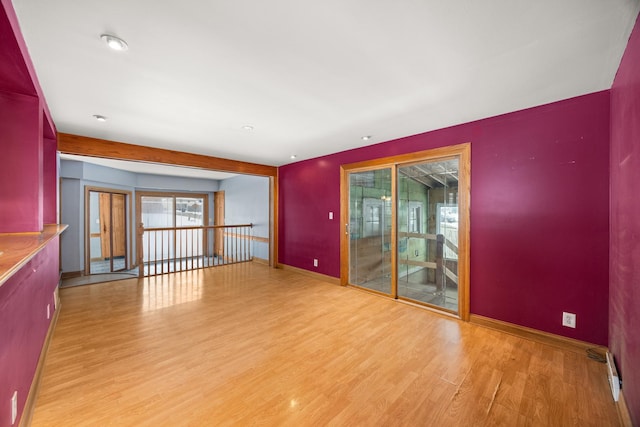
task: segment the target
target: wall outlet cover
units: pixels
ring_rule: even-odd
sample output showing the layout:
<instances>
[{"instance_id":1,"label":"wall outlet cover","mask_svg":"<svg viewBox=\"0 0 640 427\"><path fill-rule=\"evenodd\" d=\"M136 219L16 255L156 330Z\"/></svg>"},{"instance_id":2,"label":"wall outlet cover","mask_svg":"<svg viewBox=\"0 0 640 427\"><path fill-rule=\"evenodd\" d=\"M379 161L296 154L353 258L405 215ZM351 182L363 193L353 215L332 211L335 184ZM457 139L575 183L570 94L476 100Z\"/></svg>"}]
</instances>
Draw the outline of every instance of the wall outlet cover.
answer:
<instances>
[{"instance_id":1,"label":"wall outlet cover","mask_svg":"<svg viewBox=\"0 0 640 427\"><path fill-rule=\"evenodd\" d=\"M567 312L563 312L562 323L563 326L572 328L576 328L576 314Z\"/></svg>"}]
</instances>

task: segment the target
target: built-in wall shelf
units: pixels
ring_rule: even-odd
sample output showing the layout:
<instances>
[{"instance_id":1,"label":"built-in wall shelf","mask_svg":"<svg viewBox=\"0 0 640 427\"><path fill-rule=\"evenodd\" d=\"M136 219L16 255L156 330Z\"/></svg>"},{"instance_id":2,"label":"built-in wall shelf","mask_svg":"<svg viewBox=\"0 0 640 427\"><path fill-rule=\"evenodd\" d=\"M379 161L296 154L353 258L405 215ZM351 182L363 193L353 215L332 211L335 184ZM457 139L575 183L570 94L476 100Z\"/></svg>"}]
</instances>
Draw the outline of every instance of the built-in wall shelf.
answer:
<instances>
[{"instance_id":1,"label":"built-in wall shelf","mask_svg":"<svg viewBox=\"0 0 640 427\"><path fill-rule=\"evenodd\" d=\"M30 260L54 238L62 233L67 227L67 225L61 224L52 224L50 225L45 225L42 232L36 233L0 233L0 287Z\"/></svg>"}]
</instances>

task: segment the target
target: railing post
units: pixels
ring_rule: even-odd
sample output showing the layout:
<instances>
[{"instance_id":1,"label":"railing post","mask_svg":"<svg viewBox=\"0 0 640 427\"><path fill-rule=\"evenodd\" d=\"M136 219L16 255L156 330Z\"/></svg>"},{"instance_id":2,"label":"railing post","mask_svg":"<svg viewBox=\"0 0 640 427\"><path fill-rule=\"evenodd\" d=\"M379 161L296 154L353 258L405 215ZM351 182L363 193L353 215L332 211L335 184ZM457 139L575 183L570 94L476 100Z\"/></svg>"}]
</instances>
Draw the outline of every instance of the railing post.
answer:
<instances>
[{"instance_id":1,"label":"railing post","mask_svg":"<svg viewBox=\"0 0 640 427\"><path fill-rule=\"evenodd\" d=\"M144 278L144 250L143 243L144 227L144 223L139 223L137 230L137 248L136 246L138 265L139 273L139 278Z\"/></svg>"},{"instance_id":2,"label":"railing post","mask_svg":"<svg viewBox=\"0 0 640 427\"><path fill-rule=\"evenodd\" d=\"M252 251L254 244L252 236L253 236L252 232L253 226L252 222L249 226L249 243L248 260L251 261L252 259Z\"/></svg>"}]
</instances>

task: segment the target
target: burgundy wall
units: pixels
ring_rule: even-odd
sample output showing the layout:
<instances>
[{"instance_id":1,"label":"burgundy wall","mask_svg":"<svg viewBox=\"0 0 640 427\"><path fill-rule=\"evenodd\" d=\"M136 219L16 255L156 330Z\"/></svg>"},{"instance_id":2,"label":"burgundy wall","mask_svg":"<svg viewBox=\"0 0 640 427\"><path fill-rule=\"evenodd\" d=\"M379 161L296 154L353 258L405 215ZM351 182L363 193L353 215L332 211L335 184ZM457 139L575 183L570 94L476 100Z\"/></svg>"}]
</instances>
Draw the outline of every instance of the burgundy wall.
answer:
<instances>
[{"instance_id":1,"label":"burgundy wall","mask_svg":"<svg viewBox=\"0 0 640 427\"><path fill-rule=\"evenodd\" d=\"M0 159L0 214L0 232L38 232L42 230L43 221L42 214L42 141L41 130L38 126L40 119L41 112L38 98L12 93L0 92L0 134L2 138L2 149L3 155Z\"/></svg>"},{"instance_id":2,"label":"burgundy wall","mask_svg":"<svg viewBox=\"0 0 640 427\"><path fill-rule=\"evenodd\" d=\"M0 146L3 155L0 159L0 232L40 232L44 221L56 223L57 172L55 128L45 103L10 0L0 0ZM47 317L47 304L52 317L54 309L54 291L59 281L59 240L57 236L30 261L0 286L0 427L9 426L11 410L10 399L15 389L18 393L18 423L22 414L50 321Z\"/></svg>"},{"instance_id":3,"label":"burgundy wall","mask_svg":"<svg viewBox=\"0 0 640 427\"><path fill-rule=\"evenodd\" d=\"M46 189L43 184L43 134L53 145L53 150L48 150L46 154L55 156L55 130L23 38L10 0L1 0L0 19L0 138L3 155L0 159L0 232L38 232L42 230L43 218L51 219L50 209L44 209L44 198L47 197L48 207L52 206L51 197L55 198L55 186L53 196L49 185ZM56 168L47 165L47 183L52 177L55 183Z\"/></svg>"},{"instance_id":4,"label":"burgundy wall","mask_svg":"<svg viewBox=\"0 0 640 427\"><path fill-rule=\"evenodd\" d=\"M547 105L284 166L279 169L279 262L339 278L339 240L342 229L339 223L339 165L354 162L467 142L472 143L471 202L471 312L477 314L597 344L607 345L608 301L609 116L609 91L604 91ZM562 310L577 314L577 329L571 329L561 326ZM319 258L319 268L313 268L313 258ZM335 220L328 220L328 211L334 211Z\"/></svg>"},{"instance_id":5,"label":"burgundy wall","mask_svg":"<svg viewBox=\"0 0 640 427\"><path fill-rule=\"evenodd\" d=\"M57 159L57 142L55 138L44 138L43 143L43 224L58 224L57 205L57 192L58 182Z\"/></svg>"},{"instance_id":6,"label":"burgundy wall","mask_svg":"<svg viewBox=\"0 0 640 427\"><path fill-rule=\"evenodd\" d=\"M610 339L609 346L616 359L623 383L623 392L635 425L640 425L640 199L638 187L640 183L640 17L636 23L611 90L611 203L610 268L610 322L609 329Z\"/></svg>"},{"instance_id":7,"label":"burgundy wall","mask_svg":"<svg viewBox=\"0 0 640 427\"><path fill-rule=\"evenodd\" d=\"M2 10L0 10L0 77L0 91L16 92L21 94L36 95L37 90L31 75L35 75L30 59L22 53L27 52L24 40L19 31L18 21L14 11L10 0L1 0Z\"/></svg>"},{"instance_id":8,"label":"burgundy wall","mask_svg":"<svg viewBox=\"0 0 640 427\"><path fill-rule=\"evenodd\" d=\"M59 259L58 254L58 237L56 237L24 267L0 287L0 347L0 427L9 426L11 410L10 400L15 389L18 393L18 414L21 414L29 391L47 331L51 320L46 318L46 308L49 303L51 318L54 312L54 291L58 284Z\"/></svg>"}]
</instances>

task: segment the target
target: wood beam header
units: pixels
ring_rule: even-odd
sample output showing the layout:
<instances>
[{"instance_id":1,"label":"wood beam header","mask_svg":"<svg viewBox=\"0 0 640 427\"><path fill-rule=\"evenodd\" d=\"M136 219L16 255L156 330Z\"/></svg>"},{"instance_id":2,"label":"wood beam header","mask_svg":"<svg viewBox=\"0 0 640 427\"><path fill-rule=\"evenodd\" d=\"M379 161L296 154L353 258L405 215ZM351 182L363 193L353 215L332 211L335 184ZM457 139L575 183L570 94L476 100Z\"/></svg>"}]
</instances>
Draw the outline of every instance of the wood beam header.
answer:
<instances>
[{"instance_id":1,"label":"wood beam header","mask_svg":"<svg viewBox=\"0 0 640 427\"><path fill-rule=\"evenodd\" d=\"M62 153L112 159L191 167L216 171L264 176L277 177L277 167L190 153L131 144L94 138L64 133L58 133L58 150Z\"/></svg>"}]
</instances>

